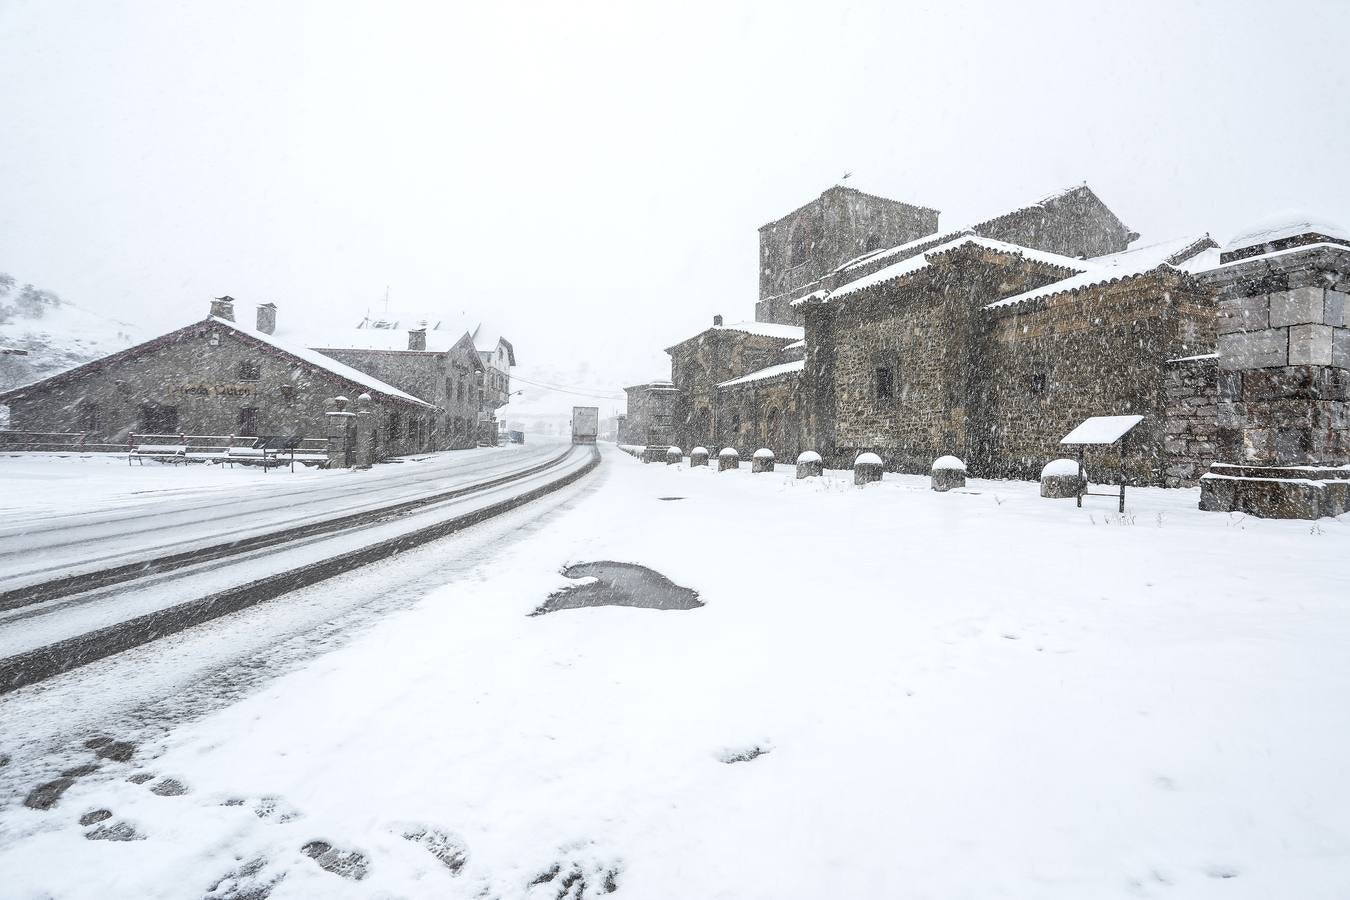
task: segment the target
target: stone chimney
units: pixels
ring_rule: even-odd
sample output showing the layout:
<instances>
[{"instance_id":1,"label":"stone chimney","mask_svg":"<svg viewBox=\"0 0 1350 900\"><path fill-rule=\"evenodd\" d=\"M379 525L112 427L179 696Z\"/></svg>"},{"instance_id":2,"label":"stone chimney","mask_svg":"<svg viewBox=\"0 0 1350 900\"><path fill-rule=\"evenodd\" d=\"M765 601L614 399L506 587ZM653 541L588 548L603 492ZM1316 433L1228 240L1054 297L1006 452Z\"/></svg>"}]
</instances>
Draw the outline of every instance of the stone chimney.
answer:
<instances>
[{"instance_id":1,"label":"stone chimney","mask_svg":"<svg viewBox=\"0 0 1350 900\"><path fill-rule=\"evenodd\" d=\"M210 315L230 321L234 321L233 303L234 299L228 295L211 299Z\"/></svg>"},{"instance_id":2,"label":"stone chimney","mask_svg":"<svg viewBox=\"0 0 1350 900\"><path fill-rule=\"evenodd\" d=\"M256 306L256 331L270 335L274 334L276 326L276 306L273 302L263 303Z\"/></svg>"},{"instance_id":3,"label":"stone chimney","mask_svg":"<svg viewBox=\"0 0 1350 900\"><path fill-rule=\"evenodd\" d=\"M408 330L408 342L407 349L413 351L425 351L427 334L425 327Z\"/></svg>"},{"instance_id":4,"label":"stone chimney","mask_svg":"<svg viewBox=\"0 0 1350 900\"><path fill-rule=\"evenodd\" d=\"M719 327L723 325L723 315L714 315L713 319L713 323L714 327Z\"/></svg>"}]
</instances>

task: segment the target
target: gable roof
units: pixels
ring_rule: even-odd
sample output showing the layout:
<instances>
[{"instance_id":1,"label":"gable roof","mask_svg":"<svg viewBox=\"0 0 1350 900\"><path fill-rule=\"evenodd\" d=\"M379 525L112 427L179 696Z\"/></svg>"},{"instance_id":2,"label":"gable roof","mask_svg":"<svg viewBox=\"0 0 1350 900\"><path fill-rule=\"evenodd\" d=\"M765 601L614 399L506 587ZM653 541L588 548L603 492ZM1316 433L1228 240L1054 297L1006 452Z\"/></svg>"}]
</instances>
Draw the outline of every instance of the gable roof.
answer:
<instances>
[{"instance_id":1,"label":"gable roof","mask_svg":"<svg viewBox=\"0 0 1350 900\"><path fill-rule=\"evenodd\" d=\"M1038 299L1129 279L1161 269L1183 272L1189 271L1185 264L1189 261L1200 257L1218 245L1205 233L1153 244L1079 262L1080 273L1072 277L988 304L987 309L1006 307L1030 300Z\"/></svg>"},{"instance_id":2,"label":"gable roof","mask_svg":"<svg viewBox=\"0 0 1350 900\"><path fill-rule=\"evenodd\" d=\"M710 326L694 335L666 348L667 352L711 332L722 332L731 331L779 339L789 343L805 339L805 327L758 321L742 321L736 323Z\"/></svg>"},{"instance_id":3,"label":"gable roof","mask_svg":"<svg viewBox=\"0 0 1350 900\"><path fill-rule=\"evenodd\" d=\"M797 360L763 368L739 377L716 384L718 388L727 387L789 375L804 371L805 360Z\"/></svg>"},{"instance_id":4,"label":"gable roof","mask_svg":"<svg viewBox=\"0 0 1350 900\"><path fill-rule=\"evenodd\" d=\"M828 302L846 297L857 292L915 273L929 266L933 258L967 245L977 246L1010 256L1016 256L1071 273L1082 273L1086 267L1084 261L986 238L971 235L963 236L931 248L850 282L824 294L820 301ZM793 305L801 305L807 298L793 301Z\"/></svg>"},{"instance_id":5,"label":"gable roof","mask_svg":"<svg viewBox=\"0 0 1350 900\"><path fill-rule=\"evenodd\" d=\"M0 400L6 400L32 390L74 380L110 363L134 358L159 349L205 324L228 328L246 341L263 346L312 369L319 370L348 382L373 394L429 408L436 408L429 403L311 349L285 344L270 336L245 327L235 322L214 316L209 316L204 320L196 321L160 336L38 381L1 393Z\"/></svg>"}]
</instances>

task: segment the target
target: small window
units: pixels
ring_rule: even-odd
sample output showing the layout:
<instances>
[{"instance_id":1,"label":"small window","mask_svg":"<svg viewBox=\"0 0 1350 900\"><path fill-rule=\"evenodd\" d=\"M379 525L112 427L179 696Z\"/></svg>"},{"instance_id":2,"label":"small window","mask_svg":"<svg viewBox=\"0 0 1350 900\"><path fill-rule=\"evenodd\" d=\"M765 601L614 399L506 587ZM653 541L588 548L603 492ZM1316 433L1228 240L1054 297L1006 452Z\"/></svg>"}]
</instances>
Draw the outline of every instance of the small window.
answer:
<instances>
[{"instance_id":1,"label":"small window","mask_svg":"<svg viewBox=\"0 0 1350 900\"><path fill-rule=\"evenodd\" d=\"M257 423L257 416L258 410L254 407L244 407L239 410L238 417L238 421L237 436L254 437L258 436Z\"/></svg>"},{"instance_id":2,"label":"small window","mask_svg":"<svg viewBox=\"0 0 1350 900\"><path fill-rule=\"evenodd\" d=\"M1042 372L1040 373L1035 373L1031 376L1030 385L1031 393L1037 395L1044 393L1047 385L1047 374Z\"/></svg>"},{"instance_id":3,"label":"small window","mask_svg":"<svg viewBox=\"0 0 1350 900\"><path fill-rule=\"evenodd\" d=\"M178 411L176 407L148 403L141 406L141 433L153 435L169 435L178 433Z\"/></svg>"},{"instance_id":4,"label":"small window","mask_svg":"<svg viewBox=\"0 0 1350 900\"><path fill-rule=\"evenodd\" d=\"M395 441L401 439L401 424L398 412L391 412L388 421L388 436L391 441Z\"/></svg>"},{"instance_id":5,"label":"small window","mask_svg":"<svg viewBox=\"0 0 1350 900\"><path fill-rule=\"evenodd\" d=\"M296 390L294 386L290 385L284 385L280 387L280 395L283 402L288 403L293 403L296 396Z\"/></svg>"},{"instance_id":6,"label":"small window","mask_svg":"<svg viewBox=\"0 0 1350 900\"><path fill-rule=\"evenodd\" d=\"M260 377L260 367L257 361L253 360L244 360L239 363L238 368L238 378L242 381L257 381Z\"/></svg>"},{"instance_id":7,"label":"small window","mask_svg":"<svg viewBox=\"0 0 1350 900\"><path fill-rule=\"evenodd\" d=\"M893 397L894 389L892 370L888 367L878 367L876 370L876 395L878 399L889 399Z\"/></svg>"}]
</instances>

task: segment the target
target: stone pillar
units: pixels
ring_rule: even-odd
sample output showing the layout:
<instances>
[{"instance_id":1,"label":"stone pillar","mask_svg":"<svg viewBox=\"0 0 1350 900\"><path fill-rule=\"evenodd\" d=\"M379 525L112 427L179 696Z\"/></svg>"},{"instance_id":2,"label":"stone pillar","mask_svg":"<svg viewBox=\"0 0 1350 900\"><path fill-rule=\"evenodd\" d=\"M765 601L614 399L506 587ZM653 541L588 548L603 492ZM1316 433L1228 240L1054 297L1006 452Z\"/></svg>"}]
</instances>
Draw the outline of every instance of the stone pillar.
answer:
<instances>
[{"instance_id":1,"label":"stone pillar","mask_svg":"<svg viewBox=\"0 0 1350 900\"><path fill-rule=\"evenodd\" d=\"M966 484L966 465L961 459L949 455L940 457L932 464L930 480L931 489L940 492L944 492L953 488L963 488Z\"/></svg>"},{"instance_id":2,"label":"stone pillar","mask_svg":"<svg viewBox=\"0 0 1350 900\"><path fill-rule=\"evenodd\" d=\"M683 455L680 447L672 446L666 450L666 460L667 465L677 465L682 461Z\"/></svg>"},{"instance_id":3,"label":"stone pillar","mask_svg":"<svg viewBox=\"0 0 1350 900\"><path fill-rule=\"evenodd\" d=\"M357 468L369 468L376 462L377 446L376 441L378 425L378 418L373 407L371 395L364 393L357 397L355 425L354 456L353 466Z\"/></svg>"},{"instance_id":4,"label":"stone pillar","mask_svg":"<svg viewBox=\"0 0 1350 900\"><path fill-rule=\"evenodd\" d=\"M798 480L810 477L819 477L823 475L823 459L817 451L804 451L796 458L796 476Z\"/></svg>"},{"instance_id":5,"label":"stone pillar","mask_svg":"<svg viewBox=\"0 0 1350 900\"><path fill-rule=\"evenodd\" d=\"M349 409L351 401L346 397L341 395L330 399L326 403L328 468L347 468L353 466L353 459L356 413Z\"/></svg>"},{"instance_id":6,"label":"stone pillar","mask_svg":"<svg viewBox=\"0 0 1350 900\"><path fill-rule=\"evenodd\" d=\"M1275 243L1246 248L1238 242L1219 257L1224 266L1206 275L1217 290L1219 370L1215 462L1201 479L1201 510L1238 511L1265 517L1313 519L1337 515L1350 508L1350 398L1350 323L1345 315L1350 304L1350 241L1320 236L1312 243L1295 235L1292 245L1282 248Z\"/></svg>"},{"instance_id":7,"label":"stone pillar","mask_svg":"<svg viewBox=\"0 0 1350 900\"><path fill-rule=\"evenodd\" d=\"M762 448L755 451L752 457L752 473L774 472L775 458L773 452L767 448Z\"/></svg>"},{"instance_id":8,"label":"stone pillar","mask_svg":"<svg viewBox=\"0 0 1350 900\"><path fill-rule=\"evenodd\" d=\"M1041 473L1040 480L1040 496L1044 498L1064 499L1077 497L1086 479L1086 473L1081 471L1078 461L1070 459L1057 459L1046 464Z\"/></svg>"},{"instance_id":9,"label":"stone pillar","mask_svg":"<svg viewBox=\"0 0 1350 900\"><path fill-rule=\"evenodd\" d=\"M708 466L710 453L707 448L701 447L694 447L690 453L690 467Z\"/></svg>"},{"instance_id":10,"label":"stone pillar","mask_svg":"<svg viewBox=\"0 0 1350 900\"><path fill-rule=\"evenodd\" d=\"M718 472L733 469L738 469L740 465L739 456L738 452L733 448L728 447L721 450L718 457L719 461Z\"/></svg>"},{"instance_id":11,"label":"stone pillar","mask_svg":"<svg viewBox=\"0 0 1350 900\"><path fill-rule=\"evenodd\" d=\"M856 486L862 486L869 483L882 481L883 463L880 457L874 453L861 453L855 460L854 469L854 481Z\"/></svg>"}]
</instances>

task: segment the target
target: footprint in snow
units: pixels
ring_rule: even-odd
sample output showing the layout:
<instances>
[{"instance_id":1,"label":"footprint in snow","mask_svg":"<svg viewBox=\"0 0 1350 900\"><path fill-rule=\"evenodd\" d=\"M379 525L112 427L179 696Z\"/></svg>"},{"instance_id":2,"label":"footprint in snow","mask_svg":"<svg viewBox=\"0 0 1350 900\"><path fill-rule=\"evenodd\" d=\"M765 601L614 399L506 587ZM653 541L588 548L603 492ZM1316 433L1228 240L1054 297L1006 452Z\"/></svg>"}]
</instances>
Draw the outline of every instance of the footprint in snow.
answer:
<instances>
[{"instance_id":1,"label":"footprint in snow","mask_svg":"<svg viewBox=\"0 0 1350 900\"><path fill-rule=\"evenodd\" d=\"M259 856L229 871L209 887L203 896L203 900L266 900L276 886L285 876L285 872L267 872L268 860Z\"/></svg>"},{"instance_id":2,"label":"footprint in snow","mask_svg":"<svg viewBox=\"0 0 1350 900\"><path fill-rule=\"evenodd\" d=\"M368 872L369 861L366 855L356 850L342 850L323 840L312 840L301 847L301 852L312 859L324 870L341 877L353 880L362 880Z\"/></svg>"},{"instance_id":3,"label":"footprint in snow","mask_svg":"<svg viewBox=\"0 0 1350 900\"><path fill-rule=\"evenodd\" d=\"M618 893L622 862L616 859L606 859L584 852L587 844L578 844L562 849L563 857L536 875L527 885L527 897L532 898L551 898L555 900L589 900L604 895Z\"/></svg>"},{"instance_id":4,"label":"footprint in snow","mask_svg":"<svg viewBox=\"0 0 1350 900\"><path fill-rule=\"evenodd\" d=\"M466 863L468 856L467 848L462 840L450 833L437 828L418 824L406 824L395 828L403 838L421 846L434 857L454 875L458 875Z\"/></svg>"}]
</instances>

